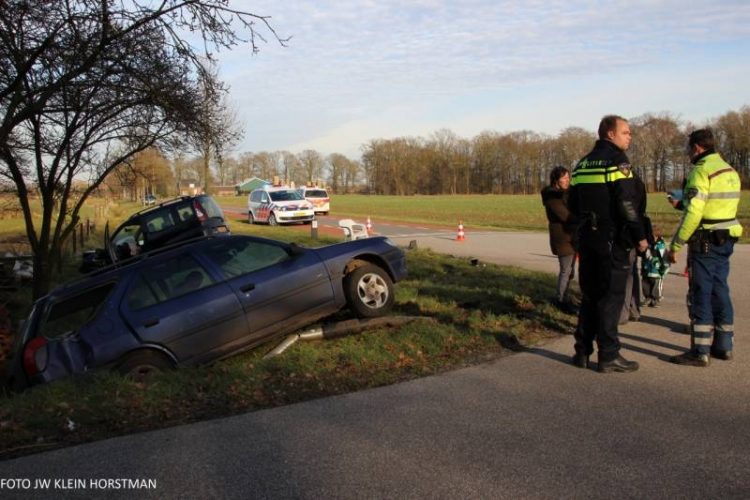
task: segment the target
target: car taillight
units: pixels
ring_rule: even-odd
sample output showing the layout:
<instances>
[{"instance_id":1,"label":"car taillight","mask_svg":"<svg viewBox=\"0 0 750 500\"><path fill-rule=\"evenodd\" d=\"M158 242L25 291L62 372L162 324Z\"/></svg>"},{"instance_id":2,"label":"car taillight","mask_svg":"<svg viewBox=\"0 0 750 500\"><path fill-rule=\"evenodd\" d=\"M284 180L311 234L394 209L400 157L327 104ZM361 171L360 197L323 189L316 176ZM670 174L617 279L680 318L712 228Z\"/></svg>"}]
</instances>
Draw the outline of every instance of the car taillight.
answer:
<instances>
[{"instance_id":1,"label":"car taillight","mask_svg":"<svg viewBox=\"0 0 750 500\"><path fill-rule=\"evenodd\" d=\"M206 212L198 200L196 199L197 200L193 200L194 204L194 208L199 221L204 222L208 219Z\"/></svg>"},{"instance_id":2,"label":"car taillight","mask_svg":"<svg viewBox=\"0 0 750 500\"><path fill-rule=\"evenodd\" d=\"M23 355L23 361L24 371L29 375L33 375L42 371L46 368L48 356L47 341L44 337L36 337L29 342L25 347Z\"/></svg>"}]
</instances>

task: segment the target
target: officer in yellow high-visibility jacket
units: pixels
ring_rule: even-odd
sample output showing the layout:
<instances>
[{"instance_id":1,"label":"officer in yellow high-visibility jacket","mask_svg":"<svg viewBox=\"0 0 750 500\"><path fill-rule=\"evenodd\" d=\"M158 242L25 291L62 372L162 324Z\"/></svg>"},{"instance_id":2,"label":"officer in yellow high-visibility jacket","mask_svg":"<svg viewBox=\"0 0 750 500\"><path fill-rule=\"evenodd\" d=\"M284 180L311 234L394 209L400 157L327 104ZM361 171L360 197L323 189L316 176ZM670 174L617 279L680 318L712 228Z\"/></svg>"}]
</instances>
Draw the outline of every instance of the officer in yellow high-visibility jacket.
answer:
<instances>
[{"instance_id":1,"label":"officer in yellow high-visibility jacket","mask_svg":"<svg viewBox=\"0 0 750 500\"><path fill-rule=\"evenodd\" d=\"M739 174L715 152L715 142L711 129L699 129L690 134L688 142L688 152L694 165L688 176L683 195L683 216L670 245L669 261L675 262L675 254L687 243L689 247L690 282L689 287L690 313L692 322L691 347L688 352L671 358L674 363L693 366L708 366L710 357L726 360L731 359L733 343L733 309L728 285L729 259L733 252L734 244L742 234L742 227L736 218L741 188Z\"/></svg>"}]
</instances>

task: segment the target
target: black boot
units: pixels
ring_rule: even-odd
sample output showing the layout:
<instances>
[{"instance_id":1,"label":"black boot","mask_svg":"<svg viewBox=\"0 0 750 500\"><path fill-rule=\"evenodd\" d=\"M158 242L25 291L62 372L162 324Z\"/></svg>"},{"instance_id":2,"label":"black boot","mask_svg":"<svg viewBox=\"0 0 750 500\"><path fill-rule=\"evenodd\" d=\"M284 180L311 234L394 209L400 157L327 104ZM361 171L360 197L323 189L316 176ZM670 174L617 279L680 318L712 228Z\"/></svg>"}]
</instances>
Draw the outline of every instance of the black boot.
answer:
<instances>
[{"instance_id":1,"label":"black boot","mask_svg":"<svg viewBox=\"0 0 750 500\"><path fill-rule=\"evenodd\" d=\"M689 366L704 367L708 367L710 359L708 355L704 354L699 354L692 351L688 351L680 355L674 356L670 358L670 362L677 364Z\"/></svg>"},{"instance_id":2,"label":"black boot","mask_svg":"<svg viewBox=\"0 0 750 500\"><path fill-rule=\"evenodd\" d=\"M571 362L574 366L585 369L589 367L589 356L582 353L576 353L571 357Z\"/></svg>"},{"instance_id":3,"label":"black boot","mask_svg":"<svg viewBox=\"0 0 750 500\"><path fill-rule=\"evenodd\" d=\"M723 351L719 350L711 349L711 357L713 357L719 359L728 361L732 359L732 351Z\"/></svg>"},{"instance_id":4,"label":"black boot","mask_svg":"<svg viewBox=\"0 0 750 500\"><path fill-rule=\"evenodd\" d=\"M605 361L599 360L598 367L598 372L602 373L619 372L632 372L638 370L639 366L637 362L627 360L619 354L612 360Z\"/></svg>"}]
</instances>

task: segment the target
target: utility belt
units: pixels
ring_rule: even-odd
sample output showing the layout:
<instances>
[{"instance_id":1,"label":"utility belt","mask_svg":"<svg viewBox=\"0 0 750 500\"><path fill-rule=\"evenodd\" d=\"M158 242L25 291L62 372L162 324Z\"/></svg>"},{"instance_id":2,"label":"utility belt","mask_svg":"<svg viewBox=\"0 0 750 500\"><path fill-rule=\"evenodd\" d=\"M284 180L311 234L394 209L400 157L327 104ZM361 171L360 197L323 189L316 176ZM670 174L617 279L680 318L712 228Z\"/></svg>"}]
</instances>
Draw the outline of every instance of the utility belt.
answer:
<instances>
[{"instance_id":1,"label":"utility belt","mask_svg":"<svg viewBox=\"0 0 750 500\"><path fill-rule=\"evenodd\" d=\"M710 250L711 245L722 246L730 240L737 241L737 238L730 236L730 231L727 229L719 229L715 230L705 229L697 229L689 239L687 243L691 252L703 254L708 254Z\"/></svg>"}]
</instances>

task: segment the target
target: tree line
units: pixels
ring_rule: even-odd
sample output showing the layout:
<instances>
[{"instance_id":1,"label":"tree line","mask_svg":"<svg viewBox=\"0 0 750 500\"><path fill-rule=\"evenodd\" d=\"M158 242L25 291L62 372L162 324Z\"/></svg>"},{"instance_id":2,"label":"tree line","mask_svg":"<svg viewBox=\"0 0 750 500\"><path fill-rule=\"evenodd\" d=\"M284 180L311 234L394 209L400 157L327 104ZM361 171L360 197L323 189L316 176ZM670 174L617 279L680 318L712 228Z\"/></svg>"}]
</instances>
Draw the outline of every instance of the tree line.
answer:
<instances>
[{"instance_id":1,"label":"tree line","mask_svg":"<svg viewBox=\"0 0 750 500\"><path fill-rule=\"evenodd\" d=\"M253 177L269 180L275 177L297 183L322 183L336 193L363 193L393 195L468 194L527 194L539 192L548 182L548 172L557 164L572 169L580 158L589 151L596 139L595 132L569 126L555 137L526 130L507 133L485 131L470 139L463 138L446 129L438 130L428 138L410 137L371 140L362 146L362 157L358 161L337 153L326 156L312 149L296 154L287 151L229 154L214 163L208 185L234 185ZM750 183L750 106L745 106L699 125L682 121L667 113L655 114L649 113L630 119L633 141L627 153L635 170L643 179L649 191L662 191L680 185L690 167L685 150L687 133L700 126L711 125L719 142L719 151L739 172L745 187ZM174 179L193 179L200 185L206 184L201 168L201 159L179 156L173 161Z\"/></svg>"}]
</instances>

